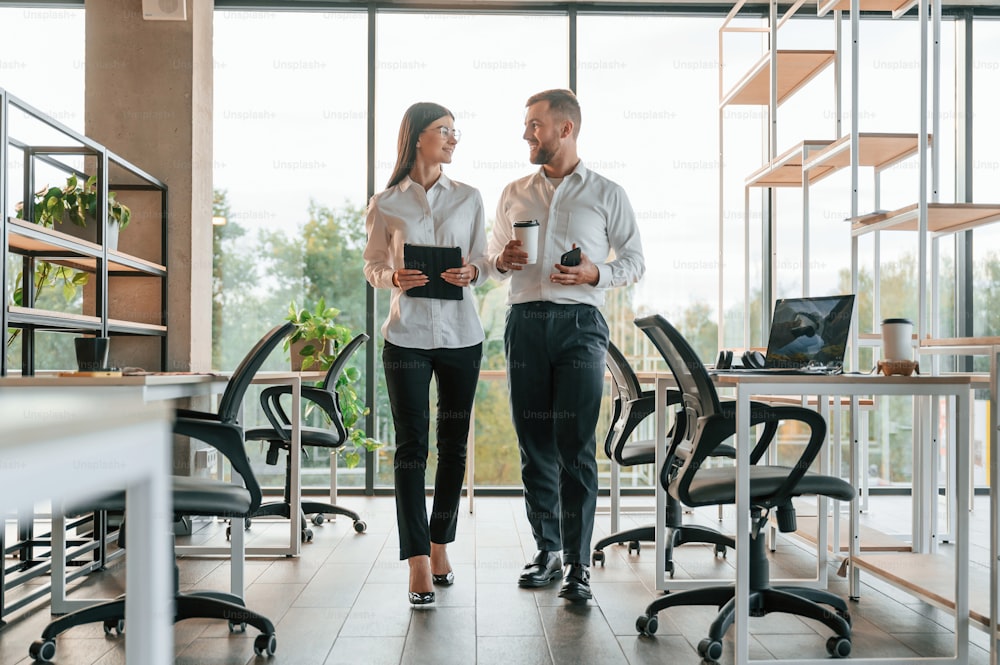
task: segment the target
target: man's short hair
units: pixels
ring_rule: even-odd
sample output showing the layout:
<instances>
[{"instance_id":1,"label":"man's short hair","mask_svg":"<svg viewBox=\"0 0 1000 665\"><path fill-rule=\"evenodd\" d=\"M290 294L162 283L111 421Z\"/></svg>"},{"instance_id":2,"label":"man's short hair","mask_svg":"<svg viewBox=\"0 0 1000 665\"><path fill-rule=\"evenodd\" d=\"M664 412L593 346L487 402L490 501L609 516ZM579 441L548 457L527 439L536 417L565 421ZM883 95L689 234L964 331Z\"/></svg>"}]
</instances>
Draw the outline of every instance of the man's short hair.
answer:
<instances>
[{"instance_id":1,"label":"man's short hair","mask_svg":"<svg viewBox=\"0 0 1000 665\"><path fill-rule=\"evenodd\" d=\"M571 90L565 89L551 89L531 95L526 104L526 108L543 101L548 101L550 109L554 112L572 121L574 126L573 135L575 139L579 134L581 122L581 109L577 98Z\"/></svg>"}]
</instances>

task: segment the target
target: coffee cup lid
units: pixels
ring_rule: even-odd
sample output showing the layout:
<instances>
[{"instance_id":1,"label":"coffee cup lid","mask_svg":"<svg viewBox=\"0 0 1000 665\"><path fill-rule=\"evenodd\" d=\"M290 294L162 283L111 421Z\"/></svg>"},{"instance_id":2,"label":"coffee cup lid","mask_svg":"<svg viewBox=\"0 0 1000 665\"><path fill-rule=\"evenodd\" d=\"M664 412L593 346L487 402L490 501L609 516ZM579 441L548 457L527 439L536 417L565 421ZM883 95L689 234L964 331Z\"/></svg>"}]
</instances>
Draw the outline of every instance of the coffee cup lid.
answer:
<instances>
[{"instance_id":1,"label":"coffee cup lid","mask_svg":"<svg viewBox=\"0 0 1000 665\"><path fill-rule=\"evenodd\" d=\"M536 220L526 220L524 221L518 221L513 224L513 226L517 227L536 226L540 223Z\"/></svg>"},{"instance_id":2,"label":"coffee cup lid","mask_svg":"<svg viewBox=\"0 0 1000 665\"><path fill-rule=\"evenodd\" d=\"M912 321L908 319L904 318L887 318L882 321L882 325L889 324L908 324L912 325Z\"/></svg>"}]
</instances>

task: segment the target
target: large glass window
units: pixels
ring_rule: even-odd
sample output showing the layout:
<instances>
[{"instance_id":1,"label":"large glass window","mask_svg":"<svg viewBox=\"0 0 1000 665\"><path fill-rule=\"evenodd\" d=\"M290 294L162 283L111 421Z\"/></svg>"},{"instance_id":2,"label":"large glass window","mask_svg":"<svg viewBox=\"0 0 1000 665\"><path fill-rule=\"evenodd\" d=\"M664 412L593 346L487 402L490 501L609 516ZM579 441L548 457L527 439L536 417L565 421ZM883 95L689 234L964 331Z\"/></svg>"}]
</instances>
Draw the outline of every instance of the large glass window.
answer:
<instances>
[{"instance_id":1,"label":"large glass window","mask_svg":"<svg viewBox=\"0 0 1000 665\"><path fill-rule=\"evenodd\" d=\"M258 338L286 317L291 303L312 308L321 300L341 311L337 320L358 332L365 330L365 284L360 267L364 236L363 211L366 202L367 98L367 19L364 13L217 11L214 23L214 95L215 281L213 297L213 363L221 369L232 369ZM313 450L303 472L303 486L328 486L328 455ZM283 481L283 467L262 465L262 450L255 461L263 485L280 486ZM359 467L339 471L340 485L364 485L363 459ZM269 369L287 369L288 353L272 356ZM363 362L364 350L355 355L355 365Z\"/></svg>"}]
</instances>

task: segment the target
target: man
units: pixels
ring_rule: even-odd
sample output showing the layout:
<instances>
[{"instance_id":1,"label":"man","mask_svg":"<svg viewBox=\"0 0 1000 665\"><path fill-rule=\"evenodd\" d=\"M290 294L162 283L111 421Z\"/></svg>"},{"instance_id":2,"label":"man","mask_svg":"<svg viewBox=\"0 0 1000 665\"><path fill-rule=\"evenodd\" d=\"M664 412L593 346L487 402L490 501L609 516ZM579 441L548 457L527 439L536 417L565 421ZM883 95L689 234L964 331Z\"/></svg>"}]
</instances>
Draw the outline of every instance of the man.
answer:
<instances>
[{"instance_id":1,"label":"man","mask_svg":"<svg viewBox=\"0 0 1000 665\"><path fill-rule=\"evenodd\" d=\"M596 442L595 431L600 410L609 332L600 310L606 288L625 286L640 279L644 271L642 248L634 212L622 187L587 169L576 154L581 121L580 105L570 90L550 90L531 96L526 105L524 138L529 146L530 162L542 166L537 172L507 185L500 199L488 251L494 279L510 279L505 345L512 418L519 444L526 508L538 551L519 578L520 587L539 588L563 577L563 561L567 566L560 596L575 602L590 600L589 559L597 493ZM537 260L531 265L520 241L514 238L514 222L538 220ZM582 250L578 265L560 266L561 255L577 246Z\"/></svg>"}]
</instances>

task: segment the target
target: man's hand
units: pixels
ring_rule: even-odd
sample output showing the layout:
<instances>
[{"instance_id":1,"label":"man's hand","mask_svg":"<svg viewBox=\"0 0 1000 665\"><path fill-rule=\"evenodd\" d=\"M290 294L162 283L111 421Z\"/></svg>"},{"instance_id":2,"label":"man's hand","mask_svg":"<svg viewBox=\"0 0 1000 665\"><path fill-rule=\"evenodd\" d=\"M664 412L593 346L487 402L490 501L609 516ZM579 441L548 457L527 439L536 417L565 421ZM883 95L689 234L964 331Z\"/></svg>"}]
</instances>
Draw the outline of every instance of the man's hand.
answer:
<instances>
[{"instance_id":1,"label":"man's hand","mask_svg":"<svg viewBox=\"0 0 1000 665\"><path fill-rule=\"evenodd\" d=\"M514 239L508 242L497 259L496 266L499 271L505 273L511 270L522 270L526 264L527 266L528 254L521 249L522 243L520 240Z\"/></svg>"},{"instance_id":2,"label":"man's hand","mask_svg":"<svg viewBox=\"0 0 1000 665\"><path fill-rule=\"evenodd\" d=\"M566 266L559 264L554 265L556 271L550 275L550 281L557 284L569 285L584 284L594 286L598 284L600 276L598 268L589 258L585 253L581 253L580 263L575 266Z\"/></svg>"}]
</instances>

